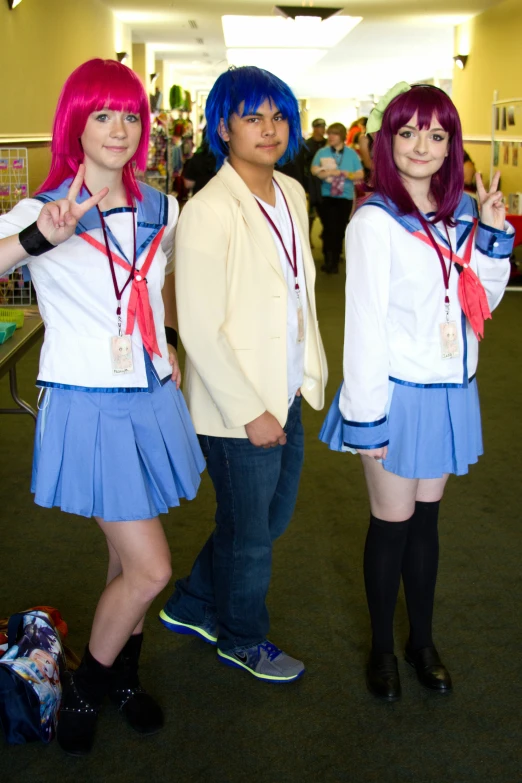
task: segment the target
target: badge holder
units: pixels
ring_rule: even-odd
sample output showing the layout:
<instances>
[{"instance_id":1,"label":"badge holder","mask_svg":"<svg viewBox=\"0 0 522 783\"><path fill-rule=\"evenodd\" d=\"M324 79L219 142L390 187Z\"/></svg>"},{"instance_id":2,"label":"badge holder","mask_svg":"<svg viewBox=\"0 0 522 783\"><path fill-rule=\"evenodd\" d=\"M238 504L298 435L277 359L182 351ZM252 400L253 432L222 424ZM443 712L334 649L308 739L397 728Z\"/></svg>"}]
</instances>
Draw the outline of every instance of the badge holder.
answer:
<instances>
[{"instance_id":1,"label":"badge holder","mask_svg":"<svg viewBox=\"0 0 522 783\"><path fill-rule=\"evenodd\" d=\"M458 338L458 330L456 321L449 320L449 309L450 307L449 302L445 304L446 316L445 322L439 324L440 337L441 355L441 359L451 359L459 357L460 353Z\"/></svg>"},{"instance_id":2,"label":"badge holder","mask_svg":"<svg viewBox=\"0 0 522 783\"><path fill-rule=\"evenodd\" d=\"M110 352L111 364L113 375L120 375L134 372L132 350L132 343L130 335L122 334L121 325L121 302L118 302L117 316L118 318L118 335L110 337Z\"/></svg>"}]
</instances>

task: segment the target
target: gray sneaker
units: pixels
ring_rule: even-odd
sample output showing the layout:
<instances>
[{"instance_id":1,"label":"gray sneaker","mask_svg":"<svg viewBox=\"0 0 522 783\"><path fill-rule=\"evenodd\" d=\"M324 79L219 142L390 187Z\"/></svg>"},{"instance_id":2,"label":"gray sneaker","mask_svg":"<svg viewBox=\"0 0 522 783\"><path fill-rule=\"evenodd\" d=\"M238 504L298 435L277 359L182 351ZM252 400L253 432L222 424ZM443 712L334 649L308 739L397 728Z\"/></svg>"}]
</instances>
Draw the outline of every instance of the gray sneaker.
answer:
<instances>
[{"instance_id":1,"label":"gray sneaker","mask_svg":"<svg viewBox=\"0 0 522 783\"><path fill-rule=\"evenodd\" d=\"M211 612L207 610L204 622L200 625L191 624L180 620L168 614L165 609L160 610L159 617L160 621L166 628L179 634L190 635L194 635L206 642L213 645L217 644L216 616Z\"/></svg>"},{"instance_id":2,"label":"gray sneaker","mask_svg":"<svg viewBox=\"0 0 522 783\"><path fill-rule=\"evenodd\" d=\"M291 682L302 676L305 670L304 663L289 656L267 640L246 650L233 650L224 652L218 648L217 653L222 662L229 666L244 669L259 679L275 682Z\"/></svg>"}]
</instances>

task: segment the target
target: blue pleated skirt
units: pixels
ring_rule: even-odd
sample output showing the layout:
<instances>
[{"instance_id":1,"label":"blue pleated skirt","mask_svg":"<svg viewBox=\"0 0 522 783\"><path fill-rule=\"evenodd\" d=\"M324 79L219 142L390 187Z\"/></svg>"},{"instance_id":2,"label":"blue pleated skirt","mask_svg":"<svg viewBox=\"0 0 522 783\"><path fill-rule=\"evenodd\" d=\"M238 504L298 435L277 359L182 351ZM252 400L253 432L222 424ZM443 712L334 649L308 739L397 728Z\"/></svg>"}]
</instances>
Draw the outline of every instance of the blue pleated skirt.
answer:
<instances>
[{"instance_id":1,"label":"blue pleated skirt","mask_svg":"<svg viewBox=\"0 0 522 783\"><path fill-rule=\"evenodd\" d=\"M473 379L466 388L425 388L394 383L390 381L387 415L389 430L389 441L387 457L382 464L387 471L406 478L424 479L439 478L444 474L462 475L467 473L470 465L475 464L483 453L482 431L477 381ZM319 438L333 450L357 453L352 449L343 444L343 420L339 407L340 387L324 421Z\"/></svg>"},{"instance_id":2,"label":"blue pleated skirt","mask_svg":"<svg viewBox=\"0 0 522 783\"><path fill-rule=\"evenodd\" d=\"M58 506L64 511L88 517L95 516L107 521L122 521L150 519L180 504L180 498L194 499L205 463L182 393L170 379L162 386L156 379L148 392L115 393L80 391L58 388L46 389L37 421L33 463L32 490L36 504L46 507Z\"/></svg>"}]
</instances>

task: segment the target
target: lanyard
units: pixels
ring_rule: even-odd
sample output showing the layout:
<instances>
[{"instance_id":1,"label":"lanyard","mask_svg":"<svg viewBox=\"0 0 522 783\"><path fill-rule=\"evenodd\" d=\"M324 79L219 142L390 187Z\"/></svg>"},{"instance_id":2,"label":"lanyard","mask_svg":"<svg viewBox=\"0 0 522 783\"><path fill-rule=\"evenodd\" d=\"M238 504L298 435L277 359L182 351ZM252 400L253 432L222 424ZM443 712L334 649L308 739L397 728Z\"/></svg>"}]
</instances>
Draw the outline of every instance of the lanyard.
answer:
<instances>
[{"instance_id":1,"label":"lanyard","mask_svg":"<svg viewBox=\"0 0 522 783\"><path fill-rule=\"evenodd\" d=\"M288 262L293 271L295 284L295 289L298 301L300 297L300 289L298 281L297 251L294 225L285 195L280 187L274 179L274 183L278 188L282 196L289 216L292 232L292 258L287 249L282 236L279 230L270 216L260 202L256 199L258 205L277 237L283 249Z\"/></svg>"},{"instance_id":2,"label":"lanyard","mask_svg":"<svg viewBox=\"0 0 522 783\"><path fill-rule=\"evenodd\" d=\"M131 213L133 229L133 260L130 272L128 277L121 290L118 287L113 258L108 239L105 221L102 213L98 206L96 206L99 214L103 234L111 273L114 290L117 302L117 307L116 311L118 324L118 335L122 335L121 327L122 323L121 318L121 300L123 293L134 276L136 268L137 253L136 227L133 210Z\"/></svg>"},{"instance_id":3,"label":"lanyard","mask_svg":"<svg viewBox=\"0 0 522 783\"><path fill-rule=\"evenodd\" d=\"M330 147L330 148L335 161L338 167L342 164L342 162L344 151L344 147L343 149L339 151L334 148L336 147Z\"/></svg>"},{"instance_id":4,"label":"lanyard","mask_svg":"<svg viewBox=\"0 0 522 783\"><path fill-rule=\"evenodd\" d=\"M438 244L435 240L429 227L428 223L419 211L418 217L425 232L436 252L440 262L445 289L445 296L444 300L446 315L446 320L449 320L450 299L449 296L449 283L453 261L453 250L447 226L444 224L450 250L450 254L448 267L447 268L440 248Z\"/></svg>"}]
</instances>

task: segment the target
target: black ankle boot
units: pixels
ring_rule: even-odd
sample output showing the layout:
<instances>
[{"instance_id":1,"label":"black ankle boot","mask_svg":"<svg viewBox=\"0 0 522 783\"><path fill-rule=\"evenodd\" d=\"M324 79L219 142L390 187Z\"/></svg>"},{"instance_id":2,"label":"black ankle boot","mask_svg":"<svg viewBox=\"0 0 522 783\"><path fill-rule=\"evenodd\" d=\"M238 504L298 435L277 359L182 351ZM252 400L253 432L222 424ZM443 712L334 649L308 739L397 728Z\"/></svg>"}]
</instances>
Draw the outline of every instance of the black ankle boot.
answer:
<instances>
[{"instance_id":1,"label":"black ankle boot","mask_svg":"<svg viewBox=\"0 0 522 783\"><path fill-rule=\"evenodd\" d=\"M331 255L333 255L329 252L324 252L324 262L321 267L321 271L328 273L329 273L331 265Z\"/></svg>"},{"instance_id":2,"label":"black ankle boot","mask_svg":"<svg viewBox=\"0 0 522 783\"><path fill-rule=\"evenodd\" d=\"M91 654L87 646L84 655L78 668L75 672L66 672L63 690L57 730L57 741L61 748L69 754L81 756L86 755L91 751L94 739L97 719L102 703L107 691L110 668L101 665Z\"/></svg>"},{"instance_id":3,"label":"black ankle boot","mask_svg":"<svg viewBox=\"0 0 522 783\"><path fill-rule=\"evenodd\" d=\"M155 733L161 729L164 723L163 714L161 708L151 696L145 692L140 683L138 675L139 658L144 634L132 635L112 666L110 684L108 694L110 699L125 717L132 728L139 733L145 735Z\"/></svg>"},{"instance_id":4,"label":"black ankle boot","mask_svg":"<svg viewBox=\"0 0 522 783\"><path fill-rule=\"evenodd\" d=\"M329 274L338 274L339 272L339 254L333 253L331 255L330 265L328 270L327 270Z\"/></svg>"}]
</instances>

